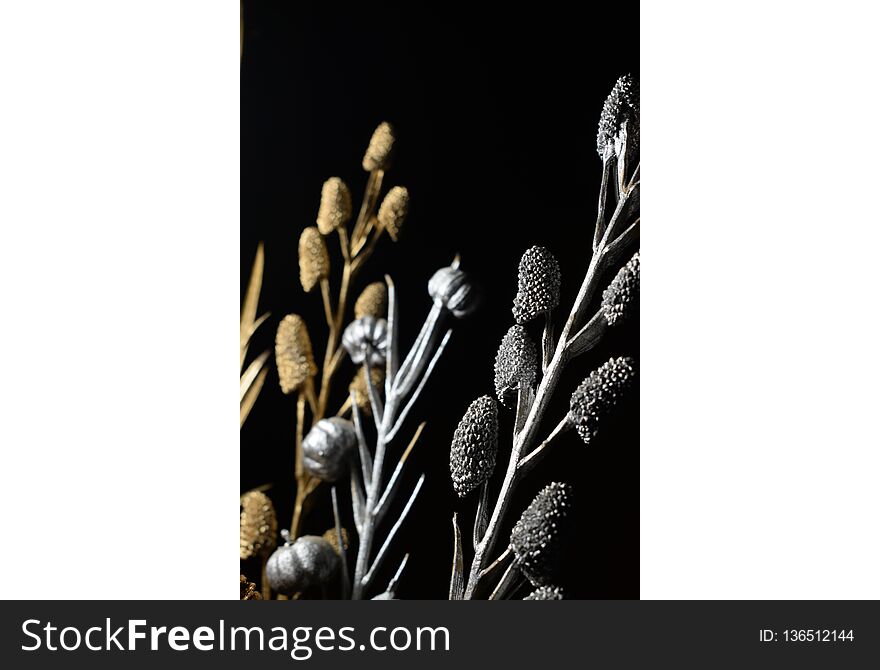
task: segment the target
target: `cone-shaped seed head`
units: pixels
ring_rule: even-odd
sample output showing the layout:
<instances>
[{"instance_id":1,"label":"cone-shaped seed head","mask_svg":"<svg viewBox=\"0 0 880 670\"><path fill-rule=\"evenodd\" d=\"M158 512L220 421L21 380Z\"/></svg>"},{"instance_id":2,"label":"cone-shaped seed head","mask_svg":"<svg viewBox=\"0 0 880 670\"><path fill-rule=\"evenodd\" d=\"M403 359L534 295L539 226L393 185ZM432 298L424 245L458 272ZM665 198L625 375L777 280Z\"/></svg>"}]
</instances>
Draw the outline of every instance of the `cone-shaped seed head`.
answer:
<instances>
[{"instance_id":1,"label":"cone-shaped seed head","mask_svg":"<svg viewBox=\"0 0 880 670\"><path fill-rule=\"evenodd\" d=\"M346 223L351 217L352 211L351 196L347 186L339 177L331 177L323 183L321 198L317 220L317 226L321 234L327 235Z\"/></svg>"},{"instance_id":2,"label":"cone-shaped seed head","mask_svg":"<svg viewBox=\"0 0 880 670\"><path fill-rule=\"evenodd\" d=\"M636 252L632 259L622 267L603 294L602 303L602 310L609 325L623 322L632 316L638 308L640 279L640 261L639 252Z\"/></svg>"},{"instance_id":3,"label":"cone-shaped seed head","mask_svg":"<svg viewBox=\"0 0 880 670\"><path fill-rule=\"evenodd\" d=\"M409 194L407 188L400 186L395 186L387 193L380 206L377 216L379 227L387 231L392 240L397 241L400 230L403 225L407 215L409 206Z\"/></svg>"},{"instance_id":4,"label":"cone-shaped seed head","mask_svg":"<svg viewBox=\"0 0 880 670\"><path fill-rule=\"evenodd\" d=\"M288 596L316 587L329 586L334 579L340 566L340 558L330 543L318 536L302 536L292 543L278 548L270 557L266 566L266 575L272 589Z\"/></svg>"},{"instance_id":5,"label":"cone-shaped seed head","mask_svg":"<svg viewBox=\"0 0 880 670\"><path fill-rule=\"evenodd\" d=\"M355 393L355 402L360 410L364 411L368 414L372 414L372 410L364 367L361 366L349 385L349 391ZM374 386L379 393L384 383L385 373L385 368L381 366L371 367L370 375Z\"/></svg>"},{"instance_id":6,"label":"cone-shaped seed head","mask_svg":"<svg viewBox=\"0 0 880 670\"><path fill-rule=\"evenodd\" d=\"M275 511L271 501L265 494L259 491L250 491L242 496L240 502L241 509L240 518L240 560L247 560L254 557L266 557L275 549L278 529Z\"/></svg>"},{"instance_id":7,"label":"cone-shaped seed head","mask_svg":"<svg viewBox=\"0 0 880 670\"><path fill-rule=\"evenodd\" d=\"M312 348L305 322L299 315L292 314L285 317L281 322L276 333L275 352L281 390L286 394L299 390L306 381L317 373L317 367L313 358Z\"/></svg>"},{"instance_id":8,"label":"cone-shaped seed head","mask_svg":"<svg viewBox=\"0 0 880 670\"><path fill-rule=\"evenodd\" d=\"M315 424L303 440L302 444L303 458L303 465L307 472L323 481L334 482L348 472L348 459L357 444L357 437L354 425L351 421L340 417L332 417L327 419L322 419Z\"/></svg>"},{"instance_id":9,"label":"cone-shaped seed head","mask_svg":"<svg viewBox=\"0 0 880 670\"><path fill-rule=\"evenodd\" d=\"M327 530L322 537L333 547L337 554L341 554L339 547L338 539L335 527ZM343 546L342 547L342 551L346 551L349 546L349 541L347 529L344 527L340 527L340 532L342 539Z\"/></svg>"},{"instance_id":10,"label":"cone-shaped seed head","mask_svg":"<svg viewBox=\"0 0 880 670\"><path fill-rule=\"evenodd\" d=\"M319 282L329 276L330 263L326 245L317 227L308 227L303 230L299 242L298 257L299 261L300 279L303 288L307 293L312 291Z\"/></svg>"},{"instance_id":11,"label":"cone-shaped seed head","mask_svg":"<svg viewBox=\"0 0 880 670\"><path fill-rule=\"evenodd\" d=\"M538 355L536 345L532 342L523 326L514 324L506 333L497 352L494 369L495 374L494 381L496 394L501 404L507 404L507 400L513 395L518 388L534 386L538 363Z\"/></svg>"},{"instance_id":12,"label":"cone-shaped seed head","mask_svg":"<svg viewBox=\"0 0 880 670\"><path fill-rule=\"evenodd\" d=\"M375 282L368 285L359 296L355 303L354 310L355 318L359 319L365 316L371 316L377 318L385 318L387 314L387 288L385 282Z\"/></svg>"},{"instance_id":13,"label":"cone-shaped seed head","mask_svg":"<svg viewBox=\"0 0 880 670\"><path fill-rule=\"evenodd\" d=\"M604 157L606 150L613 150L617 138L625 121L627 125L627 141L632 148L639 148L639 126L640 116L639 83L628 74L618 79L604 104L599 123L597 137L597 149L600 157Z\"/></svg>"},{"instance_id":14,"label":"cone-shaped seed head","mask_svg":"<svg viewBox=\"0 0 880 670\"><path fill-rule=\"evenodd\" d=\"M375 130L370 140L369 144L362 161L362 166L364 170L371 171L379 169L386 170L391 156L395 139L393 128L388 122L382 122Z\"/></svg>"},{"instance_id":15,"label":"cone-shaped seed head","mask_svg":"<svg viewBox=\"0 0 880 670\"><path fill-rule=\"evenodd\" d=\"M583 441L588 444L597 433L602 417L608 414L632 384L636 373L634 359L627 357L611 359L589 375L580 385L571 397L568 418L575 426Z\"/></svg>"},{"instance_id":16,"label":"cone-shaped seed head","mask_svg":"<svg viewBox=\"0 0 880 670\"><path fill-rule=\"evenodd\" d=\"M495 401L489 396L482 396L471 403L455 431L451 445L450 462L451 476L454 488L459 497L463 497L489 479L495 467L498 445L498 410Z\"/></svg>"},{"instance_id":17,"label":"cone-shaped seed head","mask_svg":"<svg viewBox=\"0 0 880 670\"><path fill-rule=\"evenodd\" d=\"M559 303L561 279L559 264L550 251L543 247L534 246L522 256L519 264L518 279L518 291L514 300L513 313L515 320L520 324L528 323L539 315L555 308Z\"/></svg>"},{"instance_id":18,"label":"cone-shaped seed head","mask_svg":"<svg viewBox=\"0 0 880 670\"><path fill-rule=\"evenodd\" d=\"M572 488L567 484L553 482L544 488L530 504L512 530L510 544L519 568L534 586L551 584L558 568L566 533L571 520Z\"/></svg>"},{"instance_id":19,"label":"cone-shaped seed head","mask_svg":"<svg viewBox=\"0 0 880 670\"><path fill-rule=\"evenodd\" d=\"M543 586L536 589L522 600L564 600L564 593L562 589L558 587Z\"/></svg>"}]
</instances>

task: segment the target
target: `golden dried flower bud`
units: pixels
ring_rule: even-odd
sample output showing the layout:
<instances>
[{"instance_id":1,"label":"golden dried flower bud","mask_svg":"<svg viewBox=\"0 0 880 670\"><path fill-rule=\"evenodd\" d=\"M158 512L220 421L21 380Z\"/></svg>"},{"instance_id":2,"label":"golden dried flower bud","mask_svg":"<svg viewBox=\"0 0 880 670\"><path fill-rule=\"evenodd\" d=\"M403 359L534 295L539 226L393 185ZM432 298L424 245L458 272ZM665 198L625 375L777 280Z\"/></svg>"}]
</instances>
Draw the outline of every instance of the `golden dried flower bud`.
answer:
<instances>
[{"instance_id":1,"label":"golden dried flower bud","mask_svg":"<svg viewBox=\"0 0 880 670\"><path fill-rule=\"evenodd\" d=\"M365 316L372 316L376 318L385 318L387 314L387 289L384 282L375 282L370 284L366 287L358 298L355 304L354 309L355 318L359 319Z\"/></svg>"},{"instance_id":2,"label":"golden dried flower bud","mask_svg":"<svg viewBox=\"0 0 880 670\"><path fill-rule=\"evenodd\" d=\"M331 177L323 183L321 198L317 220L317 226L321 234L327 235L348 222L352 214L351 196L348 187L339 177Z\"/></svg>"},{"instance_id":3,"label":"golden dried flower bud","mask_svg":"<svg viewBox=\"0 0 880 670\"><path fill-rule=\"evenodd\" d=\"M327 530L322 537L333 547L337 554L341 554L339 547L337 534L335 527ZM347 550L349 546L349 541L347 529L341 526L340 530L343 546L343 551Z\"/></svg>"},{"instance_id":4,"label":"golden dried flower bud","mask_svg":"<svg viewBox=\"0 0 880 670\"><path fill-rule=\"evenodd\" d=\"M244 575L240 575L240 600L261 600L261 594L256 589L256 585L253 583L248 581Z\"/></svg>"},{"instance_id":5,"label":"golden dried flower bud","mask_svg":"<svg viewBox=\"0 0 880 670\"><path fill-rule=\"evenodd\" d=\"M289 314L281 322L276 333L275 353L280 385L283 392L289 394L300 389L306 381L317 373L317 368L313 356L311 344L305 322L299 315Z\"/></svg>"},{"instance_id":6,"label":"golden dried flower bud","mask_svg":"<svg viewBox=\"0 0 880 670\"><path fill-rule=\"evenodd\" d=\"M393 128L389 123L383 122L377 127L372 136L362 162L363 169L367 171L382 170L386 170L388 167L395 140Z\"/></svg>"},{"instance_id":7,"label":"golden dried flower bud","mask_svg":"<svg viewBox=\"0 0 880 670\"><path fill-rule=\"evenodd\" d=\"M349 385L349 391L355 393L355 402L359 409L369 414L373 413L372 412L364 368L365 367L361 366ZM383 366L371 367L370 375L375 389L380 390L384 384L385 370Z\"/></svg>"},{"instance_id":8,"label":"golden dried flower bud","mask_svg":"<svg viewBox=\"0 0 880 670\"><path fill-rule=\"evenodd\" d=\"M380 228L386 230L391 238L396 242L401 228L407 215L409 206L409 194L407 188L400 186L395 186L387 193L380 206L378 213L378 223Z\"/></svg>"},{"instance_id":9,"label":"golden dried flower bud","mask_svg":"<svg viewBox=\"0 0 880 670\"><path fill-rule=\"evenodd\" d=\"M300 238L298 252L300 280L305 292L311 292L319 282L329 276L330 263L326 245L317 227L308 227L303 230Z\"/></svg>"},{"instance_id":10,"label":"golden dried flower bud","mask_svg":"<svg viewBox=\"0 0 880 670\"><path fill-rule=\"evenodd\" d=\"M255 557L267 557L275 548L278 529L275 511L271 501L265 494L259 491L251 491L241 496L240 503L241 508L240 519L240 557L242 561Z\"/></svg>"}]
</instances>

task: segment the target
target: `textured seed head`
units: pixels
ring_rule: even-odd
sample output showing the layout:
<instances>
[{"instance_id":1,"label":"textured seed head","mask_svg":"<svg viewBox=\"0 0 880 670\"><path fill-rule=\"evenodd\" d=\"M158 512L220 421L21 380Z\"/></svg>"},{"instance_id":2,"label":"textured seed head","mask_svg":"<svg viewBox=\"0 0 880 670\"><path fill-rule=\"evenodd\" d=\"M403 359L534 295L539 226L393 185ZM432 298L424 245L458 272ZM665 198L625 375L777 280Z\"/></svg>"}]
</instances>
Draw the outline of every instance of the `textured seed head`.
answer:
<instances>
[{"instance_id":1,"label":"textured seed head","mask_svg":"<svg viewBox=\"0 0 880 670\"><path fill-rule=\"evenodd\" d=\"M538 362L538 355L536 346L529 337L525 328L521 325L514 325L506 333L497 352L494 369L495 374L494 381L496 394L501 404L506 404L510 397L521 387L533 387L536 377Z\"/></svg>"},{"instance_id":2,"label":"textured seed head","mask_svg":"<svg viewBox=\"0 0 880 670\"><path fill-rule=\"evenodd\" d=\"M327 530L322 537L332 546L336 553L341 555L338 539L335 527ZM346 551L349 546L349 541L347 529L341 526L340 531L342 539L342 551Z\"/></svg>"},{"instance_id":3,"label":"textured seed head","mask_svg":"<svg viewBox=\"0 0 880 670\"><path fill-rule=\"evenodd\" d=\"M271 501L265 494L259 491L251 491L241 496L240 505L240 560L247 560L254 557L267 557L276 546L277 522L275 511Z\"/></svg>"},{"instance_id":4,"label":"textured seed head","mask_svg":"<svg viewBox=\"0 0 880 670\"><path fill-rule=\"evenodd\" d=\"M365 288L356 301L354 308L355 319L359 319L365 316L371 316L375 318L384 318L387 314L387 290L385 282L375 282L370 284Z\"/></svg>"},{"instance_id":5,"label":"textured seed head","mask_svg":"<svg viewBox=\"0 0 880 670\"><path fill-rule=\"evenodd\" d=\"M528 323L539 315L555 308L559 303L561 279L559 264L550 251L543 247L535 246L525 252L520 261L518 275L518 291L514 300L513 313L515 320L520 324Z\"/></svg>"},{"instance_id":6,"label":"textured seed head","mask_svg":"<svg viewBox=\"0 0 880 670\"><path fill-rule=\"evenodd\" d=\"M369 171L380 169L384 170L387 169L392 153L395 140L393 128L388 122L382 122L375 130L370 140L369 144L362 161L362 166L364 170Z\"/></svg>"},{"instance_id":7,"label":"textured seed head","mask_svg":"<svg viewBox=\"0 0 880 670\"><path fill-rule=\"evenodd\" d=\"M551 584L559 565L566 533L571 521L572 489L568 484L553 482L541 491L523 513L512 530L510 544L520 570L535 587Z\"/></svg>"},{"instance_id":8,"label":"textured seed head","mask_svg":"<svg viewBox=\"0 0 880 670\"><path fill-rule=\"evenodd\" d=\"M397 241L400 230L403 225L407 215L409 206L409 194L407 188L400 186L396 186L391 188L383 200L379 208L378 215L378 224L380 228L387 231L392 240Z\"/></svg>"},{"instance_id":9,"label":"textured seed head","mask_svg":"<svg viewBox=\"0 0 880 670\"><path fill-rule=\"evenodd\" d=\"M571 397L568 419L576 428L583 441L588 444L597 433L602 417L608 414L632 384L636 373L634 359L627 357L611 359L589 375L579 386Z\"/></svg>"},{"instance_id":10,"label":"textured seed head","mask_svg":"<svg viewBox=\"0 0 880 670\"><path fill-rule=\"evenodd\" d=\"M290 596L319 586L329 586L335 577L340 566L340 558L330 543L318 536L302 536L292 543L288 543L278 548L270 557L266 566L266 575L272 589L278 592Z\"/></svg>"},{"instance_id":11,"label":"textured seed head","mask_svg":"<svg viewBox=\"0 0 880 670\"><path fill-rule=\"evenodd\" d=\"M618 79L604 104L599 123L597 137L597 149L600 157L604 157L607 151L616 152L616 143L625 122L627 126L627 141L632 148L638 148L639 144L640 103L639 96L639 83L628 74Z\"/></svg>"},{"instance_id":12,"label":"textured seed head","mask_svg":"<svg viewBox=\"0 0 880 670\"><path fill-rule=\"evenodd\" d=\"M623 322L632 316L638 308L640 279L640 257L638 251L632 259L622 267L603 294L602 301L602 310L609 325L614 325Z\"/></svg>"},{"instance_id":13,"label":"textured seed head","mask_svg":"<svg viewBox=\"0 0 880 670\"><path fill-rule=\"evenodd\" d=\"M244 575L240 575L240 600L261 600L261 595L256 589L256 585L248 581Z\"/></svg>"},{"instance_id":14,"label":"textured seed head","mask_svg":"<svg viewBox=\"0 0 880 670\"><path fill-rule=\"evenodd\" d=\"M289 394L300 389L305 382L317 373L317 368L313 356L311 344L305 323L299 315L289 314L281 322L276 333L275 349L276 361L281 389L285 394Z\"/></svg>"},{"instance_id":15,"label":"textured seed head","mask_svg":"<svg viewBox=\"0 0 880 670\"><path fill-rule=\"evenodd\" d=\"M307 472L323 481L335 482L344 474L348 474L348 459L357 444L357 438L354 426L351 421L338 417L331 417L317 422L302 441L303 465Z\"/></svg>"},{"instance_id":16,"label":"textured seed head","mask_svg":"<svg viewBox=\"0 0 880 670\"><path fill-rule=\"evenodd\" d=\"M457 318L462 318L472 313L479 306L480 296L478 288L467 273L455 267L450 266L441 268L435 272L429 281L428 291L435 304L445 307Z\"/></svg>"},{"instance_id":17,"label":"textured seed head","mask_svg":"<svg viewBox=\"0 0 880 670\"><path fill-rule=\"evenodd\" d=\"M321 234L327 235L346 223L350 218L352 213L351 196L347 185L338 177L331 177L323 183L321 198L317 220L317 226Z\"/></svg>"},{"instance_id":18,"label":"textured seed head","mask_svg":"<svg viewBox=\"0 0 880 670\"><path fill-rule=\"evenodd\" d=\"M482 396L471 403L455 431L451 445L450 462L451 476L454 488L459 497L463 497L484 483L491 476L495 466L498 446L498 412L496 402L489 396Z\"/></svg>"},{"instance_id":19,"label":"textured seed head","mask_svg":"<svg viewBox=\"0 0 880 670\"><path fill-rule=\"evenodd\" d=\"M562 589L558 587L548 586L543 586L536 589L522 600L564 600L564 593Z\"/></svg>"},{"instance_id":20,"label":"textured seed head","mask_svg":"<svg viewBox=\"0 0 880 670\"><path fill-rule=\"evenodd\" d=\"M361 364L369 357L370 366L380 366L384 364L388 341L388 332L387 321L370 316L364 316L352 322L344 331L342 341L344 347L355 364Z\"/></svg>"},{"instance_id":21,"label":"textured seed head","mask_svg":"<svg viewBox=\"0 0 880 670\"><path fill-rule=\"evenodd\" d=\"M307 293L312 291L319 282L329 276L330 263L326 246L323 239L317 227L306 227L302 232L299 242L298 257L301 283L303 288Z\"/></svg>"},{"instance_id":22,"label":"textured seed head","mask_svg":"<svg viewBox=\"0 0 880 670\"><path fill-rule=\"evenodd\" d=\"M360 410L372 415L372 410L365 371L363 366L361 366L349 385L349 391L355 393L355 402ZM370 374L373 384L377 391L381 389L384 382L385 374L385 368L381 366L377 366L370 369Z\"/></svg>"}]
</instances>

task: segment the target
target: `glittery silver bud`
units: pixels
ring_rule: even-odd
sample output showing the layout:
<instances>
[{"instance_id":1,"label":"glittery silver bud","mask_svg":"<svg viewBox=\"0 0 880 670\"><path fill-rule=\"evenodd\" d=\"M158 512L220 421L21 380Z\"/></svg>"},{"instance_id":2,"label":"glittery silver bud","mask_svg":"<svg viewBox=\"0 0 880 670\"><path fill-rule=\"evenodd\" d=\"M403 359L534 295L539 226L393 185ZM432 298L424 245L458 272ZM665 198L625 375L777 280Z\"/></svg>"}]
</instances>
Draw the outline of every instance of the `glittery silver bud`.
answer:
<instances>
[{"instance_id":1,"label":"glittery silver bud","mask_svg":"<svg viewBox=\"0 0 880 670\"><path fill-rule=\"evenodd\" d=\"M386 320L368 315L354 321L344 330L342 341L344 347L355 364L362 364L367 358L371 367L379 366L384 364L388 337L388 328Z\"/></svg>"},{"instance_id":2,"label":"glittery silver bud","mask_svg":"<svg viewBox=\"0 0 880 670\"><path fill-rule=\"evenodd\" d=\"M479 292L469 275L464 271L450 266L442 268L436 271L429 281L428 292L436 305L446 307L456 318L462 318L472 313L478 307L480 299Z\"/></svg>"},{"instance_id":3,"label":"glittery silver bud","mask_svg":"<svg viewBox=\"0 0 880 670\"><path fill-rule=\"evenodd\" d=\"M597 137L597 149L599 156L605 158L606 152L613 153L618 151L617 142L624 124L627 124L627 141L631 149L637 149L639 145L639 130L640 114L639 83L628 74L618 79L604 104L599 123Z\"/></svg>"},{"instance_id":4,"label":"glittery silver bud","mask_svg":"<svg viewBox=\"0 0 880 670\"><path fill-rule=\"evenodd\" d=\"M316 536L302 536L294 542L289 542L277 549L269 559L266 565L266 575L272 590L290 596L316 587L331 586L340 566L340 558L332 546L323 538Z\"/></svg>"},{"instance_id":5,"label":"glittery silver bud","mask_svg":"<svg viewBox=\"0 0 880 670\"><path fill-rule=\"evenodd\" d=\"M518 273L518 291L514 300L513 315L518 324L524 324L553 309L558 305L560 296L561 274L558 262L549 250L543 247L535 246L525 252L520 261Z\"/></svg>"},{"instance_id":6,"label":"glittery silver bud","mask_svg":"<svg viewBox=\"0 0 880 670\"><path fill-rule=\"evenodd\" d=\"M640 279L640 261L639 252L636 252L632 259L622 267L603 294L602 301L602 310L609 325L614 325L623 322L633 315L638 308Z\"/></svg>"},{"instance_id":7,"label":"glittery silver bud","mask_svg":"<svg viewBox=\"0 0 880 670\"><path fill-rule=\"evenodd\" d=\"M601 419L610 412L631 385L635 377L635 360L628 357L611 359L589 375L579 386L571 397L568 419L576 428L583 441L588 444L597 433Z\"/></svg>"},{"instance_id":8,"label":"glittery silver bud","mask_svg":"<svg viewBox=\"0 0 880 670\"><path fill-rule=\"evenodd\" d=\"M319 420L312 428L303 440L302 446L303 452L303 465L309 473L324 481L335 482L342 476L348 473L348 459L357 443L355 428L351 421L337 417Z\"/></svg>"},{"instance_id":9,"label":"glittery silver bud","mask_svg":"<svg viewBox=\"0 0 880 670\"><path fill-rule=\"evenodd\" d=\"M503 405L519 388L532 387L535 382L538 364L538 355L536 346L529 337L525 328L521 325L514 325L506 333L497 352L494 368L494 383L497 397Z\"/></svg>"},{"instance_id":10,"label":"glittery silver bud","mask_svg":"<svg viewBox=\"0 0 880 670\"><path fill-rule=\"evenodd\" d=\"M463 497L481 485L491 477L495 466L498 446L498 410L495 401L489 396L482 396L471 403L456 429L452 441L450 457L450 470L454 488L459 497Z\"/></svg>"},{"instance_id":11,"label":"glittery silver bud","mask_svg":"<svg viewBox=\"0 0 880 670\"><path fill-rule=\"evenodd\" d=\"M568 484L553 482L541 490L513 527L510 544L519 568L534 586L549 585L558 569L566 532L571 521L572 487Z\"/></svg>"},{"instance_id":12,"label":"glittery silver bud","mask_svg":"<svg viewBox=\"0 0 880 670\"><path fill-rule=\"evenodd\" d=\"M564 592L560 587L543 586L536 589L522 600L564 600Z\"/></svg>"}]
</instances>

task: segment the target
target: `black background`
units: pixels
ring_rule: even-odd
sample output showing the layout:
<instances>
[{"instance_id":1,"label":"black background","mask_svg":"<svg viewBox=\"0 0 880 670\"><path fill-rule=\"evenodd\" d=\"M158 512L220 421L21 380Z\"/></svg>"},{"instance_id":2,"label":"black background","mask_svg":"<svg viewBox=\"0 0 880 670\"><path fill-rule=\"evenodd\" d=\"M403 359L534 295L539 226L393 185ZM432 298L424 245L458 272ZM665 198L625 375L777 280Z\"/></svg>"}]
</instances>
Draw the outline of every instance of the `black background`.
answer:
<instances>
[{"instance_id":1,"label":"black background","mask_svg":"<svg viewBox=\"0 0 880 670\"><path fill-rule=\"evenodd\" d=\"M468 538L475 500L455 498L448 476L448 447L456 424L472 399L492 391L493 363L499 341L513 321L511 314L519 256L532 245L545 245L558 257L563 273L562 320L568 312L588 264L600 173L594 134L602 103L619 75L638 72L638 10L635 3L616 2L588 20L583 9L569 4L481 6L306 3L245 1L245 42L241 79L241 282L243 294L258 240L266 242L266 267L260 309L273 315L255 337L250 356L272 346L276 324L288 312L305 316L319 357L326 337L319 294L305 295L299 285L296 246L302 228L315 223L322 181L336 174L349 184L357 207L367 178L359 163L374 126L386 119L397 129L396 159L384 183L406 185L411 195L410 215L397 245L385 238L354 287L354 292L388 272L399 287L402 343L410 344L431 305L425 288L430 275L460 251L464 267L479 280L487 296L481 311L458 324L444 358L410 423L426 419L428 426L410 464L410 479L425 471L428 480L379 582L383 583L405 550L412 554L399 594L403 598L446 598L452 550L451 512L459 510L463 533ZM508 527L542 486L553 479L573 482L577 493L577 537L560 582L574 598L639 598L638 393L633 393L588 449L571 433L519 488ZM289 524L293 495L294 398L281 395L274 370L241 433L241 491L268 483L282 526ZM545 425L544 434L565 413L569 394L589 371L614 355L638 355L638 320L617 329L601 346L568 367ZM321 489L303 531L320 534L330 526L328 490ZM344 368L336 378L334 408L343 401L352 369ZM511 440L503 439L494 488L499 485ZM502 414L502 435L510 436L512 416Z\"/></svg>"}]
</instances>

